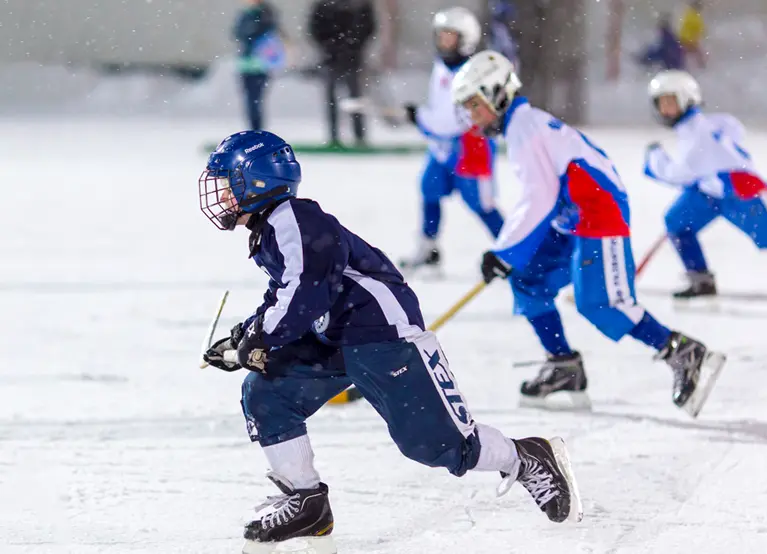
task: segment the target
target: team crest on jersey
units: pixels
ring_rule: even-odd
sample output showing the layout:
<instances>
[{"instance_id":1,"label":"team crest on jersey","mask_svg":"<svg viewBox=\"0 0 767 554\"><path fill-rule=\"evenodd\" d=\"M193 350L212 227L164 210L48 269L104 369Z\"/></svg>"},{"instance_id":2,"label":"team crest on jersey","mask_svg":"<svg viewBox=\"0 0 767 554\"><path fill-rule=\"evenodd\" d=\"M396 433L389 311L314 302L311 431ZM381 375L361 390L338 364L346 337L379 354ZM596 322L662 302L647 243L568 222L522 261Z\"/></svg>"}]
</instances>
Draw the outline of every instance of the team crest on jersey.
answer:
<instances>
[{"instance_id":1,"label":"team crest on jersey","mask_svg":"<svg viewBox=\"0 0 767 554\"><path fill-rule=\"evenodd\" d=\"M328 311L314 321L312 326L313 330L316 334L322 334L328 329L330 321L329 311Z\"/></svg>"},{"instance_id":2,"label":"team crest on jersey","mask_svg":"<svg viewBox=\"0 0 767 554\"><path fill-rule=\"evenodd\" d=\"M440 81L440 85L442 88L446 88L450 86L451 82L451 78L447 76L443 76Z\"/></svg>"}]
</instances>

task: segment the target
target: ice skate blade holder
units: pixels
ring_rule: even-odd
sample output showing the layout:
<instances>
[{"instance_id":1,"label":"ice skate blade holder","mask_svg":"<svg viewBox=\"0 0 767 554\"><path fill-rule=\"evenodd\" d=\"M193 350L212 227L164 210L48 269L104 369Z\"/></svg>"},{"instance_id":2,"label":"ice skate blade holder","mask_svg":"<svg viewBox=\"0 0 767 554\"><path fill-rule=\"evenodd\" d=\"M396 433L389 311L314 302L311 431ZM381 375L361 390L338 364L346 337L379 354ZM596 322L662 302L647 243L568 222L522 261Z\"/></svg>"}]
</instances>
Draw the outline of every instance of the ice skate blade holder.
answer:
<instances>
[{"instance_id":1,"label":"ice skate blade holder","mask_svg":"<svg viewBox=\"0 0 767 554\"><path fill-rule=\"evenodd\" d=\"M305 537L290 539L286 541L278 542L259 542L247 540L246 541L241 554L337 554L337 550L332 536L325 536L323 537Z\"/></svg>"},{"instance_id":2,"label":"ice skate blade holder","mask_svg":"<svg viewBox=\"0 0 767 554\"><path fill-rule=\"evenodd\" d=\"M586 391L557 391L542 397L520 395L519 406L526 408L532 408L543 409L553 411L592 411L592 404L589 396Z\"/></svg>"},{"instance_id":3,"label":"ice skate blade holder","mask_svg":"<svg viewBox=\"0 0 767 554\"><path fill-rule=\"evenodd\" d=\"M567 520L574 523L580 523L583 519L584 513L582 501L577 481L571 466L570 459L564 440L560 437L554 437L548 440L551 447L558 466L564 476L570 491L571 500L570 511Z\"/></svg>"},{"instance_id":4,"label":"ice skate blade holder","mask_svg":"<svg viewBox=\"0 0 767 554\"><path fill-rule=\"evenodd\" d=\"M726 361L726 357L723 353L708 351L702 364L697 386L695 390L682 408L692 417L696 419L704 406L717 381Z\"/></svg>"}]
</instances>

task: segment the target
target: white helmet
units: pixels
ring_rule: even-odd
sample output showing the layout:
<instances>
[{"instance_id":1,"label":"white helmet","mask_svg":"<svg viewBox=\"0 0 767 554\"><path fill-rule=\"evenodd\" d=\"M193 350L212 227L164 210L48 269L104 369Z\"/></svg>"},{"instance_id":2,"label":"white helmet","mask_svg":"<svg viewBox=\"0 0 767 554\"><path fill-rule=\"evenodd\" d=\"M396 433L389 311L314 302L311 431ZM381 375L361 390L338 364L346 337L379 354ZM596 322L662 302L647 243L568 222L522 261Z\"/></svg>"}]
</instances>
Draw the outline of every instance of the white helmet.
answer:
<instances>
[{"instance_id":1,"label":"white helmet","mask_svg":"<svg viewBox=\"0 0 767 554\"><path fill-rule=\"evenodd\" d=\"M477 19L471 11L463 7L454 7L436 13L433 19L432 25L435 33L443 30L455 32L459 35L459 41L457 52L462 56L467 57L472 55L476 50L480 41L482 33L480 25Z\"/></svg>"},{"instance_id":2,"label":"white helmet","mask_svg":"<svg viewBox=\"0 0 767 554\"><path fill-rule=\"evenodd\" d=\"M453 78L451 90L453 103L461 105L477 94L484 99L497 114L503 113L508 107L515 95L522 85L516 73L513 63L500 53L489 50L478 53L469 59Z\"/></svg>"},{"instance_id":3,"label":"white helmet","mask_svg":"<svg viewBox=\"0 0 767 554\"><path fill-rule=\"evenodd\" d=\"M702 100L702 96L699 84L689 73L679 70L666 70L658 73L651 81L648 87L648 94L654 102L660 97L666 95L674 95L677 101L680 111L685 112L688 108L701 104Z\"/></svg>"}]
</instances>

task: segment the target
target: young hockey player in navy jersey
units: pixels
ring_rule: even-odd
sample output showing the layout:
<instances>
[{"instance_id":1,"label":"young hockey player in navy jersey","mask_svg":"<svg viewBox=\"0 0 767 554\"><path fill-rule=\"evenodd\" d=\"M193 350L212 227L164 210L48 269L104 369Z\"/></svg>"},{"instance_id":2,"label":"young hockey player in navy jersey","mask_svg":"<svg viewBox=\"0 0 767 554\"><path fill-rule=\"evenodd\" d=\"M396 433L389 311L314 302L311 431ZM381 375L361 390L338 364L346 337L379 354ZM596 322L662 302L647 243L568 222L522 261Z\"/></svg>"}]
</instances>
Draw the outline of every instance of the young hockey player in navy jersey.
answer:
<instances>
[{"instance_id":1,"label":"young hockey player in navy jersey","mask_svg":"<svg viewBox=\"0 0 767 554\"><path fill-rule=\"evenodd\" d=\"M635 270L630 244L630 215L627 195L617 171L604 151L595 146L586 136L545 112L535 108L517 93L521 85L512 65L503 55L488 50L472 57L453 80L454 102L470 111L474 123L488 132L504 134L509 159L522 186L522 198L504 225L493 249L484 255L481 268L486 283L497 277L510 278L517 312L528 318L549 357L536 379L521 384L522 402L545 406L548 394L564 391L577 403L588 405L587 382L580 354L568 345L560 316L554 303L558 290L573 281L576 309L609 338L617 341L627 334L651 347L674 371L673 402L696 417L724 361L721 355L710 353L704 344L663 326L636 301L633 281Z\"/></svg>"},{"instance_id":2,"label":"young hockey player in navy jersey","mask_svg":"<svg viewBox=\"0 0 767 554\"><path fill-rule=\"evenodd\" d=\"M678 142L677 157L671 158L657 142L647 148L644 172L648 177L682 189L681 194L665 215L667 232L687 271L690 286L673 294L680 299L715 295L717 291L714 276L710 271L697 236L700 231L717 217L723 217L749 236L758 248L767 250L767 186L755 169L750 154L742 147L743 127L737 119L727 114L704 114L700 109L702 97L698 83L691 75L683 71L663 71L654 77L649 86L649 94L662 121L675 130Z\"/></svg>"},{"instance_id":3,"label":"young hockey player in navy jersey","mask_svg":"<svg viewBox=\"0 0 767 554\"><path fill-rule=\"evenodd\" d=\"M242 387L242 406L251 440L260 443L271 469L268 476L283 494L260 505L245 528L246 553L273 552L275 542L311 538L316 554L336 552L329 536L334 526L327 488L315 468L305 420L333 397L352 383L386 421L392 438L404 455L430 467L443 467L458 477L470 470L502 472L503 492L515 479L524 486L551 520L559 522L582 512L562 439L509 439L493 427L474 422L436 337L425 328L417 297L385 255L340 224L312 200L295 198L302 172L290 146L270 132L247 131L227 137L211 155L199 182L201 207L206 216L222 231L244 226L250 231L249 254L270 279L262 306L207 351L205 361L225 371L249 369Z\"/></svg>"},{"instance_id":4,"label":"young hockey player in navy jersey","mask_svg":"<svg viewBox=\"0 0 767 554\"><path fill-rule=\"evenodd\" d=\"M422 230L421 237L412 256L401 261L402 270L410 270L426 266L435 269L439 268L441 259L437 240L441 221L441 200L458 189L464 201L480 218L492 236L497 236L503 224L503 218L495 206L495 187L493 179L494 145L486 137L474 130L463 112L453 105L450 92L453 76L475 51L481 37L481 27L474 15L464 7L455 7L437 13L432 21L438 56L435 62L431 76L427 103L420 106L405 106L408 118L428 140L428 154L421 182L422 204Z\"/></svg>"}]
</instances>

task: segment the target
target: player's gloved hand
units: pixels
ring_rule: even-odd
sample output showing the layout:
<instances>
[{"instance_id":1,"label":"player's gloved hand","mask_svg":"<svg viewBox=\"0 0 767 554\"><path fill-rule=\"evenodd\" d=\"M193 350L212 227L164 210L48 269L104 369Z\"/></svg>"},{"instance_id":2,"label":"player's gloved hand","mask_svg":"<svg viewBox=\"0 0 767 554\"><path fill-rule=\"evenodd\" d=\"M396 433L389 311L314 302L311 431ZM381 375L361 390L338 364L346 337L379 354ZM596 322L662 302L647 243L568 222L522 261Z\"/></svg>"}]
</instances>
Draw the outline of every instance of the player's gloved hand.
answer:
<instances>
[{"instance_id":1,"label":"player's gloved hand","mask_svg":"<svg viewBox=\"0 0 767 554\"><path fill-rule=\"evenodd\" d=\"M506 278L511 274L512 268L509 264L499 258L491 250L484 253L481 264L481 271L484 281L488 284L497 277Z\"/></svg>"},{"instance_id":2,"label":"player's gloved hand","mask_svg":"<svg viewBox=\"0 0 767 554\"><path fill-rule=\"evenodd\" d=\"M219 369L229 372L238 370L243 367L230 357L225 358L225 352L230 352L229 357L233 355L244 334L242 324L240 322L231 329L229 337L217 341L203 354L203 359L209 364Z\"/></svg>"},{"instance_id":3,"label":"player's gloved hand","mask_svg":"<svg viewBox=\"0 0 767 554\"><path fill-rule=\"evenodd\" d=\"M407 104L403 106L405 111L405 117L407 121L415 125L416 125L416 118L417 106L413 104Z\"/></svg>"},{"instance_id":4,"label":"player's gloved hand","mask_svg":"<svg viewBox=\"0 0 767 554\"><path fill-rule=\"evenodd\" d=\"M251 371L257 371L262 373L266 373L267 365L267 356L268 348L263 341L261 337L262 333L262 321L261 317L256 317L250 324L245 331L243 336L237 348L237 360L241 366Z\"/></svg>"}]
</instances>

